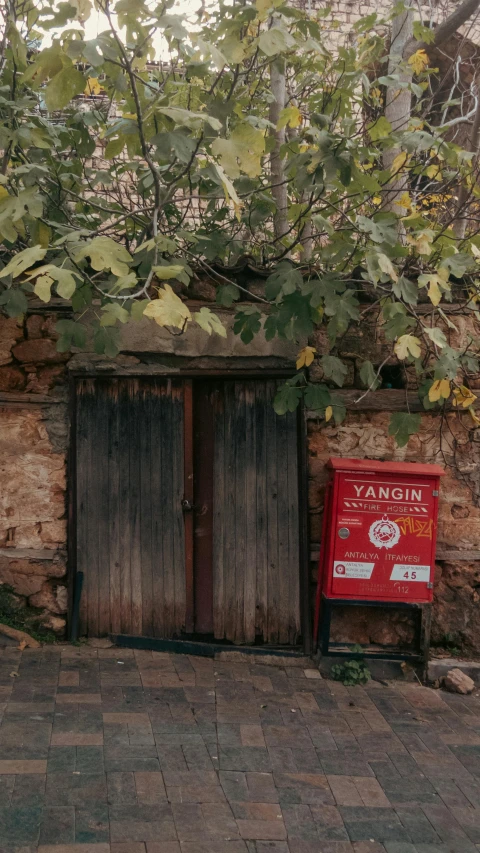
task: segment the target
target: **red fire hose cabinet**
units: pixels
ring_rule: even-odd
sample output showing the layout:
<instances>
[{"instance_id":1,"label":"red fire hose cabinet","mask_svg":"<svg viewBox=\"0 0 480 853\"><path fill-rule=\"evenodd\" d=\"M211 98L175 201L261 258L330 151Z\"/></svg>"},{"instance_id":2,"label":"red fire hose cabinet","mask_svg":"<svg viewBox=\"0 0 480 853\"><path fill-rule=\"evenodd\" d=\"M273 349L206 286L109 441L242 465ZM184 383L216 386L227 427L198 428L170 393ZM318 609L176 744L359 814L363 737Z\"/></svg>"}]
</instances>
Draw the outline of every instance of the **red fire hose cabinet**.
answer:
<instances>
[{"instance_id":1,"label":"red fire hose cabinet","mask_svg":"<svg viewBox=\"0 0 480 853\"><path fill-rule=\"evenodd\" d=\"M327 464L329 475L325 501L315 617L315 639L322 609L322 652L331 654L324 628L329 626L331 605L335 603L397 607L416 607L422 616L421 606L432 603L440 477L445 473L438 465L392 462L381 462L357 459L331 458ZM324 614L329 618L325 627Z\"/></svg>"}]
</instances>

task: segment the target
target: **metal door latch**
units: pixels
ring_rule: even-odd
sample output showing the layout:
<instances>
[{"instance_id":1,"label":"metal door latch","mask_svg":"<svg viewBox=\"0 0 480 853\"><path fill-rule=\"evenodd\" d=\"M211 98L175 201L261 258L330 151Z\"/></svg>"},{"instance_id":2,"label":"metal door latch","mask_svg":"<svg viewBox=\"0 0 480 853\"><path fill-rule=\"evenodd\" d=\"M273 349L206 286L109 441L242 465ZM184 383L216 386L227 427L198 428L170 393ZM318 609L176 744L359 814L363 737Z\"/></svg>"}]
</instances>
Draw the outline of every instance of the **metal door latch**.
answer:
<instances>
[{"instance_id":1,"label":"metal door latch","mask_svg":"<svg viewBox=\"0 0 480 853\"><path fill-rule=\"evenodd\" d=\"M181 502L182 509L185 513L186 512L194 511L196 508L189 500L184 498Z\"/></svg>"}]
</instances>

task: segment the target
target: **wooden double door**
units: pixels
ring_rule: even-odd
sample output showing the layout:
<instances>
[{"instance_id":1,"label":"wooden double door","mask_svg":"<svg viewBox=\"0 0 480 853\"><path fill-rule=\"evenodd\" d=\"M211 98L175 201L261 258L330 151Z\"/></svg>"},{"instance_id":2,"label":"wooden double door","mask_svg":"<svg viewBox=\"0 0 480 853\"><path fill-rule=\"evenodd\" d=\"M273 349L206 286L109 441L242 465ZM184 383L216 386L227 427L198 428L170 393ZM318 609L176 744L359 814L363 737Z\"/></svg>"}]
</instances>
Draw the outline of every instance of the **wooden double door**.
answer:
<instances>
[{"instance_id":1,"label":"wooden double door","mask_svg":"<svg viewBox=\"0 0 480 853\"><path fill-rule=\"evenodd\" d=\"M80 632L94 637L112 633L161 638L200 637L242 643L296 644L301 636L298 459L297 415L276 416L273 407L277 379L181 379L177 378L79 379L76 390L75 487L76 523L76 569L85 575L80 610Z\"/></svg>"}]
</instances>

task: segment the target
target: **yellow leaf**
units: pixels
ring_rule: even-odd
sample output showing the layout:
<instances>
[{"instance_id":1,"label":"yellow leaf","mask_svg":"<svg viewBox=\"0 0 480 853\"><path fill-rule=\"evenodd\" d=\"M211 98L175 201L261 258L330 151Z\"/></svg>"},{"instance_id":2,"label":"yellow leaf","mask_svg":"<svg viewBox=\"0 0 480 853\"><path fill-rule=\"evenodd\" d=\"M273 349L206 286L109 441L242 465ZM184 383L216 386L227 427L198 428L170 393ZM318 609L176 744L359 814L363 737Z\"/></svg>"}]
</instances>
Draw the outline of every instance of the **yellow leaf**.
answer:
<instances>
[{"instance_id":1,"label":"yellow leaf","mask_svg":"<svg viewBox=\"0 0 480 853\"><path fill-rule=\"evenodd\" d=\"M471 251L475 258L479 259L480 257L480 250L475 244L471 243L470 246ZM2 189L0 186L0 190Z\"/></svg>"},{"instance_id":2,"label":"yellow leaf","mask_svg":"<svg viewBox=\"0 0 480 853\"><path fill-rule=\"evenodd\" d=\"M416 358L420 357L421 353L421 341L415 336L407 334L400 336L394 346L395 353L400 360L403 360L407 358L409 354L413 357Z\"/></svg>"},{"instance_id":3,"label":"yellow leaf","mask_svg":"<svg viewBox=\"0 0 480 853\"><path fill-rule=\"evenodd\" d=\"M440 166L437 164L432 164L426 168L425 172L428 177L432 179L436 178L441 181L441 177Z\"/></svg>"},{"instance_id":4,"label":"yellow leaf","mask_svg":"<svg viewBox=\"0 0 480 853\"><path fill-rule=\"evenodd\" d=\"M415 74L420 74L429 64L429 59L424 49L419 49L421 50L416 51L413 55L409 57L408 62L412 69Z\"/></svg>"},{"instance_id":5,"label":"yellow leaf","mask_svg":"<svg viewBox=\"0 0 480 853\"><path fill-rule=\"evenodd\" d=\"M393 281L398 281L398 275L389 257L382 253L378 253L377 257L380 270L390 276Z\"/></svg>"},{"instance_id":6,"label":"yellow leaf","mask_svg":"<svg viewBox=\"0 0 480 853\"><path fill-rule=\"evenodd\" d=\"M405 208L407 211L412 210L412 201L408 192L405 191L399 198L395 200L395 205L398 207Z\"/></svg>"},{"instance_id":7,"label":"yellow leaf","mask_svg":"<svg viewBox=\"0 0 480 853\"><path fill-rule=\"evenodd\" d=\"M462 385L454 389L453 394L454 396L453 405L458 407L462 407L465 409L469 407L476 401L477 397L472 393L470 389L463 385Z\"/></svg>"},{"instance_id":8,"label":"yellow leaf","mask_svg":"<svg viewBox=\"0 0 480 853\"><path fill-rule=\"evenodd\" d=\"M428 291L428 295L433 305L437 307L440 302L442 297L442 293L438 284L437 277L435 276L431 276Z\"/></svg>"},{"instance_id":9,"label":"yellow leaf","mask_svg":"<svg viewBox=\"0 0 480 853\"><path fill-rule=\"evenodd\" d=\"M0 187L0 200L8 197L9 195L8 191L5 187L1 186Z\"/></svg>"},{"instance_id":10,"label":"yellow leaf","mask_svg":"<svg viewBox=\"0 0 480 853\"><path fill-rule=\"evenodd\" d=\"M398 172L404 167L408 160L408 154L405 152L401 152L397 154L393 161L391 170L394 174Z\"/></svg>"},{"instance_id":11,"label":"yellow leaf","mask_svg":"<svg viewBox=\"0 0 480 853\"><path fill-rule=\"evenodd\" d=\"M428 399L432 402L436 402L442 399L447 399L450 395L450 382L446 379L441 380L436 380L432 385L429 391L428 395Z\"/></svg>"},{"instance_id":12,"label":"yellow leaf","mask_svg":"<svg viewBox=\"0 0 480 853\"><path fill-rule=\"evenodd\" d=\"M87 79L87 83L84 92L85 95L98 95L103 89L98 80L98 78L90 77Z\"/></svg>"},{"instance_id":13,"label":"yellow leaf","mask_svg":"<svg viewBox=\"0 0 480 853\"><path fill-rule=\"evenodd\" d=\"M331 418L333 414L333 411L332 406L327 406L325 410L325 421L328 422Z\"/></svg>"},{"instance_id":14,"label":"yellow leaf","mask_svg":"<svg viewBox=\"0 0 480 853\"><path fill-rule=\"evenodd\" d=\"M169 284L165 284L163 288L159 288L158 293L158 298L149 302L144 311L144 316L151 317L159 326L174 326L183 330L187 322L191 321L191 314L189 309L175 293Z\"/></svg>"},{"instance_id":15,"label":"yellow leaf","mask_svg":"<svg viewBox=\"0 0 480 853\"><path fill-rule=\"evenodd\" d=\"M414 236L408 236L408 242L412 245L414 245L417 250L418 254L426 255L427 256L431 254L432 250L432 239L434 235L431 231L423 231Z\"/></svg>"},{"instance_id":16,"label":"yellow leaf","mask_svg":"<svg viewBox=\"0 0 480 853\"><path fill-rule=\"evenodd\" d=\"M53 283L53 279L48 275L42 275L37 278L34 288L34 291L40 300L46 303L50 301L51 295L51 287Z\"/></svg>"},{"instance_id":17,"label":"yellow leaf","mask_svg":"<svg viewBox=\"0 0 480 853\"><path fill-rule=\"evenodd\" d=\"M281 110L277 125L277 129L279 130L287 126L287 125L292 128L298 127L302 122L302 114L298 107L294 105L292 105Z\"/></svg>"},{"instance_id":18,"label":"yellow leaf","mask_svg":"<svg viewBox=\"0 0 480 853\"><path fill-rule=\"evenodd\" d=\"M313 362L316 349L307 345L306 347L299 351L296 362L297 371L303 367L307 367Z\"/></svg>"},{"instance_id":19,"label":"yellow leaf","mask_svg":"<svg viewBox=\"0 0 480 853\"><path fill-rule=\"evenodd\" d=\"M472 408L468 408L468 411L471 417L473 422L476 426L480 426L480 418L477 416Z\"/></svg>"}]
</instances>

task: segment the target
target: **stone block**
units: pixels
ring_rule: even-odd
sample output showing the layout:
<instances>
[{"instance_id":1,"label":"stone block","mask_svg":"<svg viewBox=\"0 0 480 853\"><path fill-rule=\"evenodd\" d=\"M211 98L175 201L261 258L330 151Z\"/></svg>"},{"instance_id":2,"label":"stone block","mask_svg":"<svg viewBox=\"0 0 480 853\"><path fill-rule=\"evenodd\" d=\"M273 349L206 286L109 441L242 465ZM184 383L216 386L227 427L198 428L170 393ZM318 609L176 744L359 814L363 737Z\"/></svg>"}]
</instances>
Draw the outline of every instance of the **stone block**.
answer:
<instances>
[{"instance_id":1,"label":"stone block","mask_svg":"<svg viewBox=\"0 0 480 853\"><path fill-rule=\"evenodd\" d=\"M56 614L62 614L66 612L67 608L67 591L65 586L61 585L53 586L49 581L42 584L41 589L29 598L29 605L47 610L51 613Z\"/></svg>"},{"instance_id":2,"label":"stone block","mask_svg":"<svg viewBox=\"0 0 480 853\"><path fill-rule=\"evenodd\" d=\"M450 692L458 693L466 695L472 692L475 686L474 681L464 672L458 668L454 668L449 671L443 680L443 687Z\"/></svg>"},{"instance_id":3,"label":"stone block","mask_svg":"<svg viewBox=\"0 0 480 853\"><path fill-rule=\"evenodd\" d=\"M11 351L17 341L23 337L22 323L15 318L8 318L0 315L0 365L9 364L12 360L12 356Z\"/></svg>"},{"instance_id":4,"label":"stone block","mask_svg":"<svg viewBox=\"0 0 480 853\"><path fill-rule=\"evenodd\" d=\"M0 367L0 390L9 392L23 390L26 384L26 378L23 372L17 367L13 365L9 365Z\"/></svg>"},{"instance_id":5,"label":"stone block","mask_svg":"<svg viewBox=\"0 0 480 853\"><path fill-rule=\"evenodd\" d=\"M39 339L25 340L15 346L12 351L15 358L22 363L37 364L61 363L68 360L70 356L68 353L61 353L56 350L55 342L48 338L37 338Z\"/></svg>"}]
</instances>

